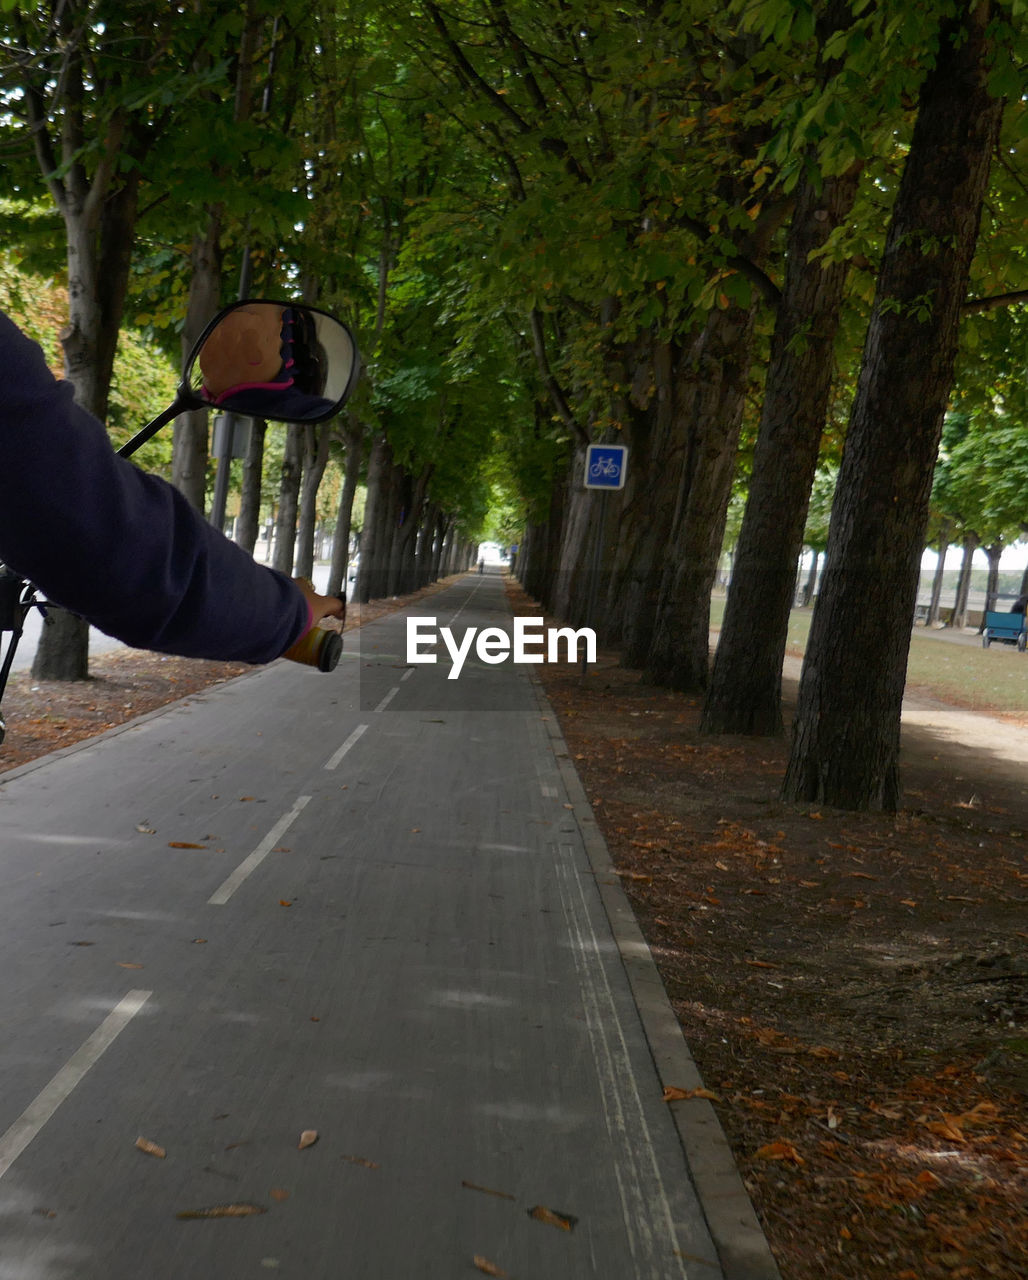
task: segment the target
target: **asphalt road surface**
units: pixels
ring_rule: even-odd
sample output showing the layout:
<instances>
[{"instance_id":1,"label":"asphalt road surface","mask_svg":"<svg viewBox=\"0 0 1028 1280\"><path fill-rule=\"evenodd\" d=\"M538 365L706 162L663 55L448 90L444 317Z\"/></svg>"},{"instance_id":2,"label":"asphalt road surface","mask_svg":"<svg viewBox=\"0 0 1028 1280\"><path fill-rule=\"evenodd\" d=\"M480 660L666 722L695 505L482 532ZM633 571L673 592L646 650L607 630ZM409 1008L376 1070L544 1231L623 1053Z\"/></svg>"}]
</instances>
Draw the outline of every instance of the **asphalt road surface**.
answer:
<instances>
[{"instance_id":1,"label":"asphalt road surface","mask_svg":"<svg viewBox=\"0 0 1028 1280\"><path fill-rule=\"evenodd\" d=\"M332 676L280 662L0 781L0 911L4 978L0 992L0 1280L228 1280L275 1275L313 1280L448 1280L502 1272L517 1280L656 1280L722 1276L575 818L528 669L469 661L459 681L446 680L449 664L408 666L403 613L348 636L349 651ZM415 610L456 627L510 624L498 575L471 575ZM165 1150L164 1158L137 1148L138 1137Z\"/></svg>"}]
</instances>

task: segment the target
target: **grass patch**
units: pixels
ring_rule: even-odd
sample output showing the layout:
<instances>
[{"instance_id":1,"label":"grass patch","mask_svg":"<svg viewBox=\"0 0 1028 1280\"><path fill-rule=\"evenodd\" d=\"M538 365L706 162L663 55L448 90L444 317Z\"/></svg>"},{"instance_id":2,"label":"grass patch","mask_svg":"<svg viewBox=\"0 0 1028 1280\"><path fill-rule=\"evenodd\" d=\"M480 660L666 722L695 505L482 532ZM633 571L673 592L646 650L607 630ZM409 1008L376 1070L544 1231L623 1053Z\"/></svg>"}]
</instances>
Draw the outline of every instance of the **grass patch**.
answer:
<instances>
[{"instance_id":1,"label":"grass patch","mask_svg":"<svg viewBox=\"0 0 1028 1280\"><path fill-rule=\"evenodd\" d=\"M984 712L1028 718L1028 654L1020 653L1012 646L994 643L986 651L977 640L970 644L962 644L934 637L916 628L912 633L907 675L907 687L952 704ZM793 609L790 616L787 645L790 653L801 657L806 648L812 614L811 609ZM711 600L711 627L720 628L726 599L716 594Z\"/></svg>"}]
</instances>

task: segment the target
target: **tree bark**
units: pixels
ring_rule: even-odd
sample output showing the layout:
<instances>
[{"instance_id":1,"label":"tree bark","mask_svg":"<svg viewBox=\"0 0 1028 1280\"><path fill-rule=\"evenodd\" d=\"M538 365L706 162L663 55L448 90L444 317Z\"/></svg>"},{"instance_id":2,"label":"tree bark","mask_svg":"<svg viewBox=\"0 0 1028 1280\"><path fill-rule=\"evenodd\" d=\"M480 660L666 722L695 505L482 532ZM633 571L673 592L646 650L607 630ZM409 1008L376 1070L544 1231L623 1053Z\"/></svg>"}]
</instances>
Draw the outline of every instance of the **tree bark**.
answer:
<instances>
[{"instance_id":1,"label":"tree bark","mask_svg":"<svg viewBox=\"0 0 1028 1280\"><path fill-rule=\"evenodd\" d=\"M304 444L302 480L301 479L295 567L297 575L310 579L313 575L315 542L317 523L317 496L329 458L329 448L334 430L334 423L326 422L321 424L304 426L302 436Z\"/></svg>"},{"instance_id":2,"label":"tree bark","mask_svg":"<svg viewBox=\"0 0 1028 1280\"><path fill-rule=\"evenodd\" d=\"M687 412L682 416L690 434L680 475L678 502L672 531L670 555L663 577L653 640L647 659L647 675L654 683L689 692L706 690L709 679L709 629L710 597L721 549L750 363L754 310L733 305L712 312L686 359Z\"/></svg>"},{"instance_id":3,"label":"tree bark","mask_svg":"<svg viewBox=\"0 0 1028 1280\"><path fill-rule=\"evenodd\" d=\"M855 170L816 185L808 180L800 182L787 242L786 273L772 343L749 493L733 564L732 578L701 722L702 732L780 735L784 729L781 708L781 677L795 584L795 567L803 545L804 526L831 392L834 346L841 310L848 264L810 258L847 219L857 195L859 172Z\"/></svg>"},{"instance_id":4,"label":"tree bark","mask_svg":"<svg viewBox=\"0 0 1028 1280\"><path fill-rule=\"evenodd\" d=\"M998 590L1000 563L1004 548L1002 541L998 540L984 548L988 563L988 571L985 609L994 608L995 604L994 598ZM979 635L984 631L984 609L983 616L979 628Z\"/></svg>"},{"instance_id":5,"label":"tree bark","mask_svg":"<svg viewBox=\"0 0 1028 1280\"><path fill-rule=\"evenodd\" d=\"M220 307L223 258L221 243L221 218L218 209L210 208L205 233L194 238L190 255L191 273L186 318L182 336L182 355L183 367L198 336ZM197 510L203 511L205 506L209 432L209 415L206 409L188 411L175 420L173 441L172 482Z\"/></svg>"},{"instance_id":6,"label":"tree bark","mask_svg":"<svg viewBox=\"0 0 1028 1280\"><path fill-rule=\"evenodd\" d=\"M987 92L990 6L987 1L940 24L939 52L920 89L918 114L886 240L830 526L827 567L812 624L782 797L860 810L895 810L899 801L900 714L913 613L935 461L953 375L959 320L1003 105Z\"/></svg>"},{"instance_id":7,"label":"tree bark","mask_svg":"<svg viewBox=\"0 0 1028 1280\"><path fill-rule=\"evenodd\" d=\"M267 424L263 419L252 419L246 455L243 460L239 516L236 523L235 541L252 555L254 550L259 532L262 489L264 450Z\"/></svg>"},{"instance_id":8,"label":"tree bark","mask_svg":"<svg viewBox=\"0 0 1028 1280\"><path fill-rule=\"evenodd\" d=\"M363 437L363 430L357 417L351 415L344 430L345 454L345 468L338 506L327 593L345 598L347 589L347 574L352 526L353 503L359 478Z\"/></svg>"},{"instance_id":9,"label":"tree bark","mask_svg":"<svg viewBox=\"0 0 1028 1280\"><path fill-rule=\"evenodd\" d=\"M272 562L274 569L291 576L294 559L296 536L299 492L302 469L302 424L287 424L279 492L278 509L275 524L275 544Z\"/></svg>"},{"instance_id":10,"label":"tree bark","mask_svg":"<svg viewBox=\"0 0 1028 1280\"><path fill-rule=\"evenodd\" d=\"M814 598L817 587L817 583L820 560L820 554L818 550L812 548L810 568L803 588L802 599L802 607L809 607Z\"/></svg>"},{"instance_id":11,"label":"tree bark","mask_svg":"<svg viewBox=\"0 0 1028 1280\"><path fill-rule=\"evenodd\" d=\"M959 571L953 610L948 625L956 629L961 629L965 626L972 575L974 553L981 542L976 532L970 531L964 535L962 547L963 551L961 566Z\"/></svg>"},{"instance_id":12,"label":"tree bark","mask_svg":"<svg viewBox=\"0 0 1028 1280\"><path fill-rule=\"evenodd\" d=\"M938 561L934 575L930 602L925 626L934 626L938 624L941 605L941 598L944 580L946 558L949 546L950 520L944 520L940 531L938 551Z\"/></svg>"},{"instance_id":13,"label":"tree bark","mask_svg":"<svg viewBox=\"0 0 1028 1280\"><path fill-rule=\"evenodd\" d=\"M385 594L385 583L388 558L384 525L385 508L388 501L385 485L388 471L391 466L391 451L385 438L380 435L375 438L370 451L367 481L367 493L360 549L360 566L355 587L355 598L362 604L373 598L379 598Z\"/></svg>"}]
</instances>

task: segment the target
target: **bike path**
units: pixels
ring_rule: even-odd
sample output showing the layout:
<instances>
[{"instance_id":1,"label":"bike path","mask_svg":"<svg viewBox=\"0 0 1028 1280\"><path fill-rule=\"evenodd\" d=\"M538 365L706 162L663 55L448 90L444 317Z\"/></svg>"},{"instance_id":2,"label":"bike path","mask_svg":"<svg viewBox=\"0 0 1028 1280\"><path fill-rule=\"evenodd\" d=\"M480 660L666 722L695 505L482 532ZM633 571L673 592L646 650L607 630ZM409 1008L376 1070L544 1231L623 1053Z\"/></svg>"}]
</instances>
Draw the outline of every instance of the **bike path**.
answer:
<instances>
[{"instance_id":1,"label":"bike path","mask_svg":"<svg viewBox=\"0 0 1028 1280\"><path fill-rule=\"evenodd\" d=\"M486 1273L526 1280L773 1276L774 1272L745 1218L715 1134L684 1124L663 1101L656 1061L677 1061L673 1034L661 1045L645 1034L638 1001L648 979L641 939L627 965L608 916L625 908L612 874L598 876L587 845L596 840L559 738L526 668L469 663L460 681L447 681L448 664L412 667L405 662L405 613L366 626L331 677L280 663L0 780L0 914L4 980L0 995L0 1280L172 1280L261 1276L441 1280ZM470 576L416 608L456 627L510 624L498 575ZM166 1150L164 1159L136 1149L140 1136ZM317 1132L315 1144L298 1149L301 1132Z\"/></svg>"}]
</instances>

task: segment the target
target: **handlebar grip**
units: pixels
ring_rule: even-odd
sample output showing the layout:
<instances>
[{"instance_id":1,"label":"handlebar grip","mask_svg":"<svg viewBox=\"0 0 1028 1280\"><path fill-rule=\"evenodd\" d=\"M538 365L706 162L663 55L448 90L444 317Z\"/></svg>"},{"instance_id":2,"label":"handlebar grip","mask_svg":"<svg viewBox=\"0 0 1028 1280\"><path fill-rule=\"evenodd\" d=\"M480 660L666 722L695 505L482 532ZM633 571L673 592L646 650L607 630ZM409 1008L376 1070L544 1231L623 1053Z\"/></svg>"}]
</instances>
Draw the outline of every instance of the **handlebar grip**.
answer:
<instances>
[{"instance_id":1,"label":"handlebar grip","mask_svg":"<svg viewBox=\"0 0 1028 1280\"><path fill-rule=\"evenodd\" d=\"M314 626L281 656L295 662L313 666L323 672L330 672L336 668L343 649L343 638L338 632Z\"/></svg>"}]
</instances>

